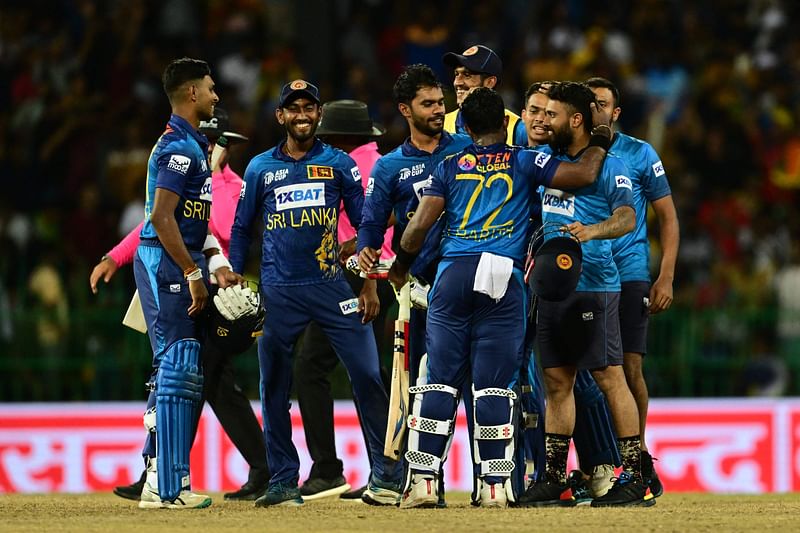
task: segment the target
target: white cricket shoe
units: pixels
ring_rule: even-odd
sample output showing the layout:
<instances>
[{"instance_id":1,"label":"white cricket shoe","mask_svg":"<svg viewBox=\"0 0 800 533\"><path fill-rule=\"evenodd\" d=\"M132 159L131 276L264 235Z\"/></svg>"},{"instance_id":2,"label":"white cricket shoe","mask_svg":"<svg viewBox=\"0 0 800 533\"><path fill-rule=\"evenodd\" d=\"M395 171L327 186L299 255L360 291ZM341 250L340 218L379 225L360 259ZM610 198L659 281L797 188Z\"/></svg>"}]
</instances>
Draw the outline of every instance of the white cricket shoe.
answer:
<instances>
[{"instance_id":1,"label":"white cricket shoe","mask_svg":"<svg viewBox=\"0 0 800 533\"><path fill-rule=\"evenodd\" d=\"M182 490L177 498L172 501L162 501L163 508L170 509L200 509L208 507L212 504L212 499L207 495L194 493L188 490Z\"/></svg>"},{"instance_id":2,"label":"white cricket shoe","mask_svg":"<svg viewBox=\"0 0 800 533\"><path fill-rule=\"evenodd\" d=\"M434 475L416 473L411 476L409 488L403 493L399 508L427 508L436 507L438 502L438 481Z\"/></svg>"},{"instance_id":3,"label":"white cricket shoe","mask_svg":"<svg viewBox=\"0 0 800 533\"><path fill-rule=\"evenodd\" d=\"M164 507L159 494L157 486L153 487L148 479L143 486L138 505L139 509L159 509Z\"/></svg>"},{"instance_id":4,"label":"white cricket shoe","mask_svg":"<svg viewBox=\"0 0 800 533\"><path fill-rule=\"evenodd\" d=\"M590 486L592 497L596 499L605 495L613 485L616 478L613 465L607 464L594 466L590 481Z\"/></svg>"},{"instance_id":5,"label":"white cricket shoe","mask_svg":"<svg viewBox=\"0 0 800 533\"><path fill-rule=\"evenodd\" d=\"M505 508L508 502L504 484L502 483L487 483L481 479L480 498L479 503L480 507L489 508Z\"/></svg>"}]
</instances>

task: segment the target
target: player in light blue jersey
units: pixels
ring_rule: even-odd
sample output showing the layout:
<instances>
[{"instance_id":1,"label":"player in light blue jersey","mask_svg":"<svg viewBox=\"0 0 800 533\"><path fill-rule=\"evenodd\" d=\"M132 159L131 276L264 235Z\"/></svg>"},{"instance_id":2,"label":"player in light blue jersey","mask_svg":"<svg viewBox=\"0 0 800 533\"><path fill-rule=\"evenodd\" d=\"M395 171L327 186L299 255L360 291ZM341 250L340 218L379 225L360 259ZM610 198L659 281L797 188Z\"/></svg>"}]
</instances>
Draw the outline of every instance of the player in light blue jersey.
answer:
<instances>
[{"instance_id":1,"label":"player in light blue jersey","mask_svg":"<svg viewBox=\"0 0 800 533\"><path fill-rule=\"evenodd\" d=\"M417 211L404 233L393 269L393 282L401 285L431 226L442 216L444 224L437 278L431 291L427 335L427 382L415 391L415 405L408 422L410 432L406 458L410 469L400 507L407 508L436 506L438 477L454 422L459 393L466 382L473 386L474 457L481 482L476 504L488 507L503 507L515 498L509 481L514 465L513 412L517 394L513 391L521 363L526 317L526 299L522 271L531 213L531 190L538 185L573 188L592 183L606 150L591 147L578 162L561 164L548 154L505 144L507 120L502 99L493 89L477 88L467 98L461 108L474 143L436 166Z\"/></svg>"},{"instance_id":2,"label":"player in light blue jersey","mask_svg":"<svg viewBox=\"0 0 800 533\"><path fill-rule=\"evenodd\" d=\"M380 375L376 343L370 326L358 316L364 307L364 299L356 297L345 279L338 259L337 230L339 207L342 200L350 221L358 227L363 204L363 192L359 169L347 154L318 140L315 135L320 117L319 92L315 86L303 80L296 80L283 86L276 117L287 133L286 140L254 158L247 167L231 236L230 259L235 272L242 273L249 247L251 226L259 216L264 225L261 264L261 290L265 303L264 333L259 342L260 387L268 461L272 475L267 493L256 501L256 506L297 505L304 503L299 490L299 458L291 437L292 430L289 409L293 349L301 333L313 321L323 329L348 372L367 437L373 470L364 496L382 504L397 504L402 473L399 463L383 456L383 439L386 429L389 400ZM366 280L365 285L375 291L374 280Z\"/></svg>"},{"instance_id":3,"label":"player in light blue jersey","mask_svg":"<svg viewBox=\"0 0 800 533\"><path fill-rule=\"evenodd\" d=\"M207 160L208 140L198 129L201 120L211 120L218 99L207 62L184 57L169 64L163 73L163 85L173 111L165 130L151 152L146 183L145 219L134 261L134 273L153 354L153 375L149 383L150 393L144 419L148 437L143 451L147 472L139 503L139 508L158 509L165 508L180 509L208 507L211 503L210 497L191 492L189 460L194 421L201 398L203 383L200 355L203 336L197 321L208 300L206 257L204 253L211 207L211 173Z\"/></svg>"},{"instance_id":4,"label":"player in light blue jersey","mask_svg":"<svg viewBox=\"0 0 800 533\"><path fill-rule=\"evenodd\" d=\"M639 411L639 422L642 447L642 474L654 497L663 494L663 487L653 466L653 459L646 446L645 435L649 396L642 368L647 345L648 316L669 309L673 298L673 281L679 244L679 224L666 173L660 158L651 145L646 142L616 131L613 137L612 151L625 162L629 169L636 213L636 227L633 232L614 241L612 246L615 262L619 270L621 279L620 322L625 374ZM619 92L614 84L605 78L594 77L586 82L595 94L598 105L611 111L612 123L617 121L621 112ZM650 249L647 234L647 204L653 208L659 223L659 234L662 251L658 278L650 285L649 253Z\"/></svg>"},{"instance_id":5,"label":"player in light blue jersey","mask_svg":"<svg viewBox=\"0 0 800 533\"><path fill-rule=\"evenodd\" d=\"M592 500L592 506L631 505L651 505L655 500L645 498L646 488L641 478L640 453L636 405L626 383L622 365L617 308L619 297L619 276L611 254L611 240L632 230L635 223L630 180L625 166L620 159L608 156L595 184L572 192L546 186L542 194L543 223L561 224L581 241L583 259L581 272L575 292L559 303L539 298L537 326L538 351L545 378L546 400L545 434L546 457L545 476L533 483L519 500L523 506L573 505L575 500L561 498L566 489L566 462L575 422L574 383L578 369L589 369L608 401L616 426L623 470L613 487L603 496ZM581 153L590 142L590 129L586 122L595 96L587 86L572 81L554 84L549 90L545 126L552 130L551 147L561 160L571 160Z\"/></svg>"}]
</instances>

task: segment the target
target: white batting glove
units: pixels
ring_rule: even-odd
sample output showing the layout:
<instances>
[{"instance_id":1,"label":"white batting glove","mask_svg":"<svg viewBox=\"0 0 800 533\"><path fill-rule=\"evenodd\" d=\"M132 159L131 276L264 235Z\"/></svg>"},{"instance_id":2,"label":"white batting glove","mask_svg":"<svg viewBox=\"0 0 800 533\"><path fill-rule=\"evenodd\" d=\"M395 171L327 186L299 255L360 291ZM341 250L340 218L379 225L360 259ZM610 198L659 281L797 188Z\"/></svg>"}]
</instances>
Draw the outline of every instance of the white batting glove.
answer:
<instances>
[{"instance_id":1,"label":"white batting glove","mask_svg":"<svg viewBox=\"0 0 800 533\"><path fill-rule=\"evenodd\" d=\"M258 312L260 301L260 295L252 291L249 287L244 288L240 285L234 285L224 289L220 289L214 297L214 303L222 316L228 320L234 321L243 316L254 315Z\"/></svg>"}]
</instances>

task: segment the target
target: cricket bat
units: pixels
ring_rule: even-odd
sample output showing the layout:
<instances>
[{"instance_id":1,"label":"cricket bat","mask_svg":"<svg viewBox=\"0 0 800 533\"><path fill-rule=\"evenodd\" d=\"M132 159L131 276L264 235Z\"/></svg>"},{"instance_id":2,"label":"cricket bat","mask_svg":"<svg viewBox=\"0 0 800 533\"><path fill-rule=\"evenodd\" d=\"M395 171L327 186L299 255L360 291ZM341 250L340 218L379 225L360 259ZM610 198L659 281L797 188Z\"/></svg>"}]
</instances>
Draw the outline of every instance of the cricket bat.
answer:
<instances>
[{"instance_id":1,"label":"cricket bat","mask_svg":"<svg viewBox=\"0 0 800 533\"><path fill-rule=\"evenodd\" d=\"M394 460L399 460L404 447L404 438L406 431L406 422L409 412L409 322L411 305L410 296L410 284L406 283L397 294L399 307L398 316L395 324L392 375L389 408L386 433L384 443L384 456Z\"/></svg>"},{"instance_id":2,"label":"cricket bat","mask_svg":"<svg viewBox=\"0 0 800 533\"><path fill-rule=\"evenodd\" d=\"M147 333L147 328L144 317L138 292L136 289L133 296L126 313L122 320L122 324L131 328L141 333Z\"/></svg>"}]
</instances>

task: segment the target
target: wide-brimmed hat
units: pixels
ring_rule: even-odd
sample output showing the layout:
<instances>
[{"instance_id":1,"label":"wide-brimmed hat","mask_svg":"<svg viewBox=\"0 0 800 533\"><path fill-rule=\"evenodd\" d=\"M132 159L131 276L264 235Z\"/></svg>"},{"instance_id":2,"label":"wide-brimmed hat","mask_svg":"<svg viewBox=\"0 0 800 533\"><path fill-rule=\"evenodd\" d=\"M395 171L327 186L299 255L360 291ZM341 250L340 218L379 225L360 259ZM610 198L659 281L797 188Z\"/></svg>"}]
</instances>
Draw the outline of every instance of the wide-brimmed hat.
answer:
<instances>
[{"instance_id":1,"label":"wide-brimmed hat","mask_svg":"<svg viewBox=\"0 0 800 533\"><path fill-rule=\"evenodd\" d=\"M248 137L235 132L229 131L229 117L227 112L223 109L215 106L214 115L209 121L201 121L198 129L211 140L216 140L222 135L232 143L249 141Z\"/></svg>"},{"instance_id":2,"label":"wide-brimmed hat","mask_svg":"<svg viewBox=\"0 0 800 533\"><path fill-rule=\"evenodd\" d=\"M331 135L342 135L376 137L383 135L387 131L383 127L375 125L370 117L367 105L363 102L354 100L337 100L323 104L322 115L316 134L320 136Z\"/></svg>"},{"instance_id":3,"label":"wide-brimmed hat","mask_svg":"<svg viewBox=\"0 0 800 533\"><path fill-rule=\"evenodd\" d=\"M473 72L497 77L499 81L502 74L503 67L502 62L497 54L491 49L483 45L475 45L465 50L461 55L453 52L447 53L443 56L443 61L445 65L451 68L455 68L462 66Z\"/></svg>"}]
</instances>

